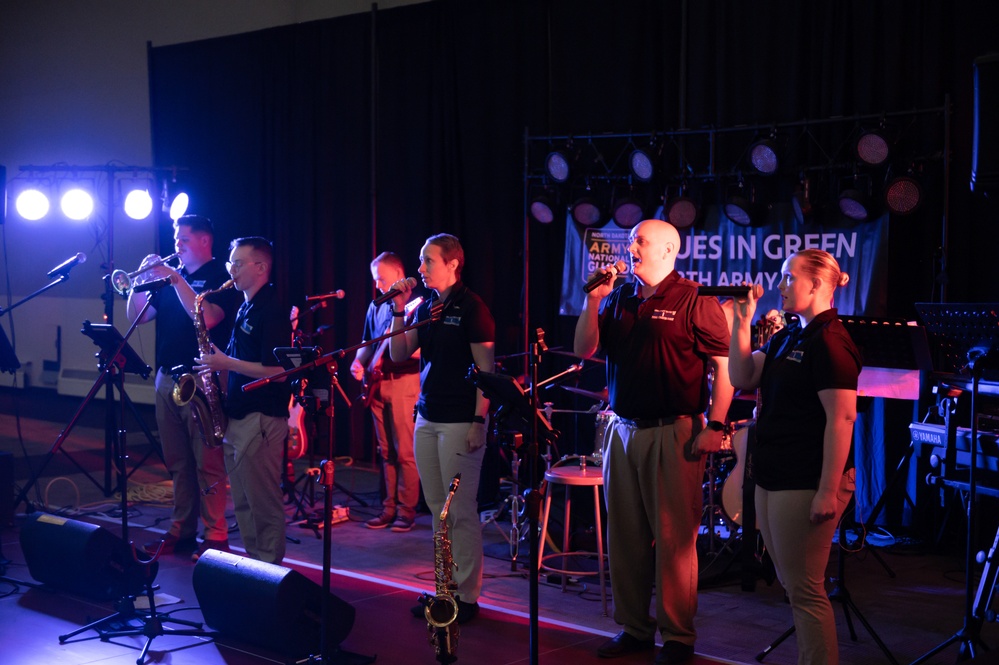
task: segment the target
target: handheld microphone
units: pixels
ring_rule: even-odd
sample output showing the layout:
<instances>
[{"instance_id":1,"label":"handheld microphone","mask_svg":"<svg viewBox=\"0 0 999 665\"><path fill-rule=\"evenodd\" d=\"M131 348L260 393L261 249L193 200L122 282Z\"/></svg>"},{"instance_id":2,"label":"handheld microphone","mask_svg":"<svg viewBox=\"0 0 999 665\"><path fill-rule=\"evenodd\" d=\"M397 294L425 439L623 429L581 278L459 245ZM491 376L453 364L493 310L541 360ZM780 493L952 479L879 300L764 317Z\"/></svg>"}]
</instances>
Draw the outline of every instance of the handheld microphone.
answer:
<instances>
[{"instance_id":1,"label":"handheld microphone","mask_svg":"<svg viewBox=\"0 0 999 665\"><path fill-rule=\"evenodd\" d=\"M617 261L616 263L608 267L606 272L595 276L588 281L584 286L584 292L589 293L600 286L615 279L617 275L627 273L628 268L624 261Z\"/></svg>"},{"instance_id":2,"label":"handheld microphone","mask_svg":"<svg viewBox=\"0 0 999 665\"><path fill-rule=\"evenodd\" d=\"M764 290L761 284L754 284L750 285L712 286L698 286L697 296L736 297L747 297L751 290L756 300L763 296Z\"/></svg>"},{"instance_id":3,"label":"handheld microphone","mask_svg":"<svg viewBox=\"0 0 999 665\"><path fill-rule=\"evenodd\" d=\"M382 294L374 299L373 302L375 306L379 306L384 303L392 299L403 292L398 289L390 289L390 290ZM405 281L408 287L412 289L416 287L418 283L416 279L412 277L407 277Z\"/></svg>"},{"instance_id":4,"label":"handheld microphone","mask_svg":"<svg viewBox=\"0 0 999 665\"><path fill-rule=\"evenodd\" d=\"M58 275L67 276L70 270L76 265L84 263L87 258L85 254L80 252L74 256L60 264L48 272L46 276L49 277L54 277Z\"/></svg>"},{"instance_id":5,"label":"handheld microphone","mask_svg":"<svg viewBox=\"0 0 999 665\"><path fill-rule=\"evenodd\" d=\"M171 284L171 277L166 277L156 280L152 280L136 286L132 288L132 293L138 293L158 290Z\"/></svg>"},{"instance_id":6,"label":"handheld microphone","mask_svg":"<svg viewBox=\"0 0 999 665\"><path fill-rule=\"evenodd\" d=\"M317 300L321 301L329 299L342 299L346 296L344 290L340 289L326 294L309 296L305 298L306 302L316 301Z\"/></svg>"}]
</instances>

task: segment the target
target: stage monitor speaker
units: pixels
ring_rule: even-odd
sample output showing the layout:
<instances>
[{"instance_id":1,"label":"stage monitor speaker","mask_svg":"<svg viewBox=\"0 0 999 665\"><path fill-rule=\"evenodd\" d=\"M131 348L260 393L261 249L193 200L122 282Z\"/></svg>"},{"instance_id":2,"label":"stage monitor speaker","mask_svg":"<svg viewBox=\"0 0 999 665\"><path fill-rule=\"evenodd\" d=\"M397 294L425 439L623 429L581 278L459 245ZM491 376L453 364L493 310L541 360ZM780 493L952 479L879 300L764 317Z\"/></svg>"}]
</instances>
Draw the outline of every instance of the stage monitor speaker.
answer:
<instances>
[{"instance_id":1,"label":"stage monitor speaker","mask_svg":"<svg viewBox=\"0 0 999 665\"><path fill-rule=\"evenodd\" d=\"M999 183L999 54L990 54L974 59L974 116L971 178L970 185L972 191L992 192Z\"/></svg>"},{"instance_id":2,"label":"stage monitor speaker","mask_svg":"<svg viewBox=\"0 0 999 665\"><path fill-rule=\"evenodd\" d=\"M322 630L322 588L295 570L216 550L208 550L197 562L193 575L193 586L206 624L225 635L290 656L304 656L319 653ZM336 646L346 638L355 623L355 609L350 604L331 593L329 622L327 634L330 646Z\"/></svg>"},{"instance_id":3,"label":"stage monitor speaker","mask_svg":"<svg viewBox=\"0 0 999 665\"><path fill-rule=\"evenodd\" d=\"M159 563L139 564L132 559L132 551L119 537L99 526L67 518L44 513L36 513L28 517L20 532L20 543L31 577L39 582L97 600L109 600L142 593L145 576L155 579Z\"/></svg>"}]
</instances>

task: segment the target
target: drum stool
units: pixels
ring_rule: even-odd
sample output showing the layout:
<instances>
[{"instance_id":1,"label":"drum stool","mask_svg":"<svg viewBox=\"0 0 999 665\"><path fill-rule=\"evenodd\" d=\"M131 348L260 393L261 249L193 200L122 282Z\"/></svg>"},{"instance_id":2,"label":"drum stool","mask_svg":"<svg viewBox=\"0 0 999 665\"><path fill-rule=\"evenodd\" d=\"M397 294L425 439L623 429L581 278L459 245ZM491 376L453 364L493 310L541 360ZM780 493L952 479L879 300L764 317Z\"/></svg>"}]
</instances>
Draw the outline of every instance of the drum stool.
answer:
<instances>
[{"instance_id":1,"label":"drum stool","mask_svg":"<svg viewBox=\"0 0 999 665\"><path fill-rule=\"evenodd\" d=\"M549 489L546 493L539 547L543 551L547 530L554 485L562 485L565 489L562 552L549 554L539 557L540 570L560 573L562 577L562 591L566 592L567 576L572 575L580 576L589 575L591 571L571 570L566 569L566 558L572 556L593 556L594 552L580 551L567 552L569 545L571 506L571 489L575 486L588 486L593 488L598 569L603 616L608 616L605 582L605 567L606 557L604 545L601 515L601 502L600 491L603 485L602 471L599 466L588 466L586 461L594 461L592 457L583 456L578 458L569 457L555 464L545 472L545 479L549 485ZM546 560L561 558L561 569L545 564Z\"/></svg>"}]
</instances>

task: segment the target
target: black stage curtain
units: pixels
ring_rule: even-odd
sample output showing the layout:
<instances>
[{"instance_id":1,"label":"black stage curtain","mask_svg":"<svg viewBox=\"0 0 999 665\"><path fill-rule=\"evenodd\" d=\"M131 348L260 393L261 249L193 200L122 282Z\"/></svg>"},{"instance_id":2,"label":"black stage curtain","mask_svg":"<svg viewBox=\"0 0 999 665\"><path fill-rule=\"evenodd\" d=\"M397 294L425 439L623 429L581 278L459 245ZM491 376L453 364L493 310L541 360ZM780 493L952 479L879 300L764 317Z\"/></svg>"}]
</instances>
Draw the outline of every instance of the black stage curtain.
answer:
<instances>
[{"instance_id":1,"label":"black stage curtain","mask_svg":"<svg viewBox=\"0 0 999 665\"><path fill-rule=\"evenodd\" d=\"M949 266L941 275L942 171L930 187L932 203L914 216L890 221L888 312L869 314L914 317L912 302L932 300L945 280L951 301L994 299L990 283L999 233L996 207L969 193L973 58L999 47L987 0L957 4L926 0L737 3L670 0L481 0L477 2L441 1L148 50L155 163L187 167L177 175L192 193L193 210L212 217L218 229L217 253L225 255L230 237L258 234L274 239L277 256L275 281L289 304L302 304L305 295L343 288L348 297L318 312L310 327L333 324L320 340L327 350L347 347L359 340L365 307L372 294L368 263L378 251L398 251L414 276L423 239L436 232L459 235L466 249L465 281L490 303L498 325L498 354L523 350L524 134L629 132L791 121L942 106L948 94L953 105ZM557 315L564 229L555 224L530 226L530 329L545 327L550 345L570 346L573 323ZM168 247L171 231L164 225L161 241Z\"/></svg>"}]
</instances>

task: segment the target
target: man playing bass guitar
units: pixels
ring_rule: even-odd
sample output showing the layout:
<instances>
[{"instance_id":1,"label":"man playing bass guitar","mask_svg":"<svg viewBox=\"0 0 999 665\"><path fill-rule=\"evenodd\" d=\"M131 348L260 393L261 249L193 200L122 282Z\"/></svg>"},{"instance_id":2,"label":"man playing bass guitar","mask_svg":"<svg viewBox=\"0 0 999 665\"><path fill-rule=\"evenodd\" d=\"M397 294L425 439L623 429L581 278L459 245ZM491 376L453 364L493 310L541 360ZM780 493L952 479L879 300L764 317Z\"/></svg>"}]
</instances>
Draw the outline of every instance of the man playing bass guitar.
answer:
<instances>
[{"instance_id":1,"label":"man playing bass guitar","mask_svg":"<svg viewBox=\"0 0 999 665\"><path fill-rule=\"evenodd\" d=\"M419 351L403 362L393 362L388 352L388 338L377 344L359 349L351 365L351 372L354 378L364 383L366 401L371 407L379 456L382 464L385 495L381 514L364 522L369 529L390 528L394 533L412 530L419 498L419 477L414 458L414 409L420 390L419 367ZM369 264L376 287L383 294L389 291L391 285L405 277L404 264L398 255L384 251ZM384 334L390 328L393 314L391 299L381 304L370 302L365 320L364 339L371 340Z\"/></svg>"}]
</instances>

